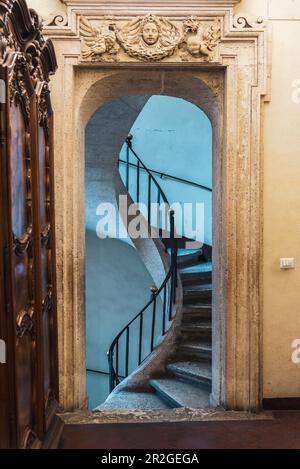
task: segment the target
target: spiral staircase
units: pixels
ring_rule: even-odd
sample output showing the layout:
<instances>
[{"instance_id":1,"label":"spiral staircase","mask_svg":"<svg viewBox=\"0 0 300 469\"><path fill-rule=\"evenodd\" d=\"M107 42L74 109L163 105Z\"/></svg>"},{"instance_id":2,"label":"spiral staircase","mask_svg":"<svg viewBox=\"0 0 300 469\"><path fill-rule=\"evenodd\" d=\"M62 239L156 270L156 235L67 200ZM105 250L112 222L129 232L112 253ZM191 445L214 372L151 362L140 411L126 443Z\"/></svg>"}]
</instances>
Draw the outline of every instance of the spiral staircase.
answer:
<instances>
[{"instance_id":1,"label":"spiral staircase","mask_svg":"<svg viewBox=\"0 0 300 469\"><path fill-rule=\"evenodd\" d=\"M155 242L165 267L165 278L159 287L152 287L150 300L145 306L120 332L111 344L108 356L110 379L110 393L107 399L98 409L144 409L166 409L183 407L194 408L205 408L210 406L210 396L212 380L212 248L207 245L200 245L192 249L188 249L191 240L176 235L174 213L170 208L169 202L158 181L157 172L147 168L133 148L131 135L126 140L127 147L126 160L118 162L125 165L125 191L133 202L139 203L142 196L142 173L147 179L147 197L148 215L145 223L149 232L153 227L150 208L154 191L158 208L163 203L168 212L168 223L163 224L159 217L156 229L159 238ZM130 181L134 176L134 190Z\"/></svg>"}]
</instances>

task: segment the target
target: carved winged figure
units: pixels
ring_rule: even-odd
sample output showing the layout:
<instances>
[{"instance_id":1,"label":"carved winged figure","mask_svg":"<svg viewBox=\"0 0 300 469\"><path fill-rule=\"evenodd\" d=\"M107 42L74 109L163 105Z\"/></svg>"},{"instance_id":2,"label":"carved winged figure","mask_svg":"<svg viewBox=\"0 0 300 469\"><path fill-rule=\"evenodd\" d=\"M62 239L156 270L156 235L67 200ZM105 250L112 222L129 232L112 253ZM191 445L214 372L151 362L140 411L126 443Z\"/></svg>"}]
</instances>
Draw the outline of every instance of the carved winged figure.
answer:
<instances>
[{"instance_id":1,"label":"carved winged figure","mask_svg":"<svg viewBox=\"0 0 300 469\"><path fill-rule=\"evenodd\" d=\"M202 42L200 48L200 52L204 55L209 55L217 45L220 39L221 35L221 28L219 22L216 22L209 28L205 31L206 30L203 31Z\"/></svg>"},{"instance_id":2,"label":"carved winged figure","mask_svg":"<svg viewBox=\"0 0 300 469\"><path fill-rule=\"evenodd\" d=\"M100 27L93 27L89 21L86 18L82 17L80 19L80 33L84 40L86 47L82 49L82 58L85 60L97 61L101 61L104 54L108 54L111 56L115 55L119 50L119 45L117 44L115 32L109 29L109 25L105 24Z\"/></svg>"},{"instance_id":3,"label":"carved winged figure","mask_svg":"<svg viewBox=\"0 0 300 469\"><path fill-rule=\"evenodd\" d=\"M214 49L217 45L220 39L221 35L221 29L219 21L217 21L208 27L205 28L199 21L197 27L196 26L195 18L193 18L185 23L186 31L190 31L194 33L187 37L186 42L187 50L192 56L197 57L206 56L204 57L209 58Z\"/></svg>"},{"instance_id":4,"label":"carved winged figure","mask_svg":"<svg viewBox=\"0 0 300 469\"><path fill-rule=\"evenodd\" d=\"M183 36L177 27L165 18L160 18L152 14L149 14L143 17L139 17L129 22L124 26L116 31L116 36L118 41L130 56L146 61L157 61L173 54L176 48L182 40Z\"/></svg>"}]
</instances>

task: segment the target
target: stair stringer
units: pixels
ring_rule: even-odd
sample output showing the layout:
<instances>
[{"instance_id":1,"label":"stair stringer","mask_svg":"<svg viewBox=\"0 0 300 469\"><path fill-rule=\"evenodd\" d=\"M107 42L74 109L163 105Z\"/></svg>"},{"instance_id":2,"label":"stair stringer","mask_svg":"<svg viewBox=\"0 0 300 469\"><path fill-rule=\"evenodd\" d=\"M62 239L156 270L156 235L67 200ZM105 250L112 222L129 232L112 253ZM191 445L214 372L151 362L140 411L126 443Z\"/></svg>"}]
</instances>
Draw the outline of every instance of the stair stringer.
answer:
<instances>
[{"instance_id":1,"label":"stair stringer","mask_svg":"<svg viewBox=\"0 0 300 469\"><path fill-rule=\"evenodd\" d=\"M150 228L147 220L141 215L141 219L143 223L142 229L145 234L149 234L147 238L140 238L136 239L130 238L136 248L145 266L153 279L156 286L159 287L163 282L170 267L170 257L165 253L165 249L160 239L152 239L150 235ZM136 204L128 192L119 174L117 174L115 180L116 201L119 202L119 196L127 196L127 210L131 204ZM124 220L124 214L121 209L120 214L124 224L126 226L133 220L134 216L128 216L128 220Z\"/></svg>"},{"instance_id":2,"label":"stair stringer","mask_svg":"<svg viewBox=\"0 0 300 469\"><path fill-rule=\"evenodd\" d=\"M180 277L178 274L178 279L177 298L175 308L176 313L170 328L160 343L141 365L119 384L110 395L109 398L113 395L125 390L134 391L148 391L152 390L149 381L166 373L166 365L176 349L176 343L181 333L180 326L181 328L183 309L183 292Z\"/></svg>"},{"instance_id":3,"label":"stair stringer","mask_svg":"<svg viewBox=\"0 0 300 469\"><path fill-rule=\"evenodd\" d=\"M175 351L176 347L176 343L181 332L180 328L182 320L183 306L183 292L181 279L178 273L178 282L175 308L175 315L171 323L167 324L169 328L164 337L160 337L160 343L144 361L140 366L135 369L132 373L119 384L108 397L109 398L125 389L131 391L152 390L149 381L153 378L166 373L166 364ZM139 253L147 269L158 287L162 284L170 267L170 257L166 254L164 244L158 239L148 238L131 239ZM120 176L115 179L116 200L119 201L119 195L124 195L128 196L127 203L128 206L134 202L127 190ZM145 231L150 231L149 224L143 216L144 225Z\"/></svg>"}]
</instances>

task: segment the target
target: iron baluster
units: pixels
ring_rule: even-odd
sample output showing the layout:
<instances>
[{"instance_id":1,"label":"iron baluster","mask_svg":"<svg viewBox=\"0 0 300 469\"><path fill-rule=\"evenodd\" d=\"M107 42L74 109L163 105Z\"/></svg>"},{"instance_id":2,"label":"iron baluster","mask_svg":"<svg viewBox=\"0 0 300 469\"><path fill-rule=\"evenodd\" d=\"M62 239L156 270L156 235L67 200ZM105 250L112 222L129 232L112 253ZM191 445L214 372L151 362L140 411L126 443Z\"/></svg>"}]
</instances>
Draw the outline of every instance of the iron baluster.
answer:
<instances>
[{"instance_id":1,"label":"iron baluster","mask_svg":"<svg viewBox=\"0 0 300 469\"><path fill-rule=\"evenodd\" d=\"M116 377L118 381L119 373L119 341L117 341L116 348Z\"/></svg>"},{"instance_id":2,"label":"iron baluster","mask_svg":"<svg viewBox=\"0 0 300 469\"><path fill-rule=\"evenodd\" d=\"M152 294L150 300L138 314L124 327L111 344L108 354L110 379L110 392L120 383L119 375L120 361L120 340L125 337L125 368L122 379L127 378L133 363L133 350L130 346L130 327L134 323L139 327L138 350L138 366L151 354L154 349L157 329L157 301L162 293L163 300L162 334L166 334L167 313L168 311L170 322L173 316L173 305L176 301L177 275L177 242L175 234L175 215L173 210L169 210L170 205L163 191L153 176L146 167L132 148L132 136L128 136L126 140L128 152L128 157L126 165L127 179L127 185L129 186L129 168L132 164L129 161L130 150L137 159L137 199L140 200L140 170L142 169L148 173L148 211L149 225L151 221L151 208L152 182L156 187L158 192L157 195L158 206L160 210L161 201L168 207L169 213L171 256L171 264L168 272L159 289L154 286L151 290ZM144 315L152 308L152 321L149 341L145 342L143 326L145 321ZM159 227L159 233L163 236L164 230ZM160 225L161 220L159 216L158 225ZM114 366L114 356L115 358L115 369Z\"/></svg>"},{"instance_id":3,"label":"iron baluster","mask_svg":"<svg viewBox=\"0 0 300 469\"><path fill-rule=\"evenodd\" d=\"M165 285L163 292L164 290L163 299L163 326L162 330L164 336L165 335L166 329L166 301L167 289Z\"/></svg>"},{"instance_id":4,"label":"iron baluster","mask_svg":"<svg viewBox=\"0 0 300 469\"><path fill-rule=\"evenodd\" d=\"M157 293L158 289L155 287L153 287L151 288L153 308L152 311L152 319L151 338L151 352L153 351L154 347L155 330L156 320L156 311L157 297Z\"/></svg>"},{"instance_id":5,"label":"iron baluster","mask_svg":"<svg viewBox=\"0 0 300 469\"><path fill-rule=\"evenodd\" d=\"M152 180L151 175L148 175L148 223L150 226L151 222L151 182Z\"/></svg>"},{"instance_id":6,"label":"iron baluster","mask_svg":"<svg viewBox=\"0 0 300 469\"><path fill-rule=\"evenodd\" d=\"M140 321L139 338L139 357L138 364L139 366L142 362L142 352L143 330L143 322L144 314L143 312L140 316Z\"/></svg>"},{"instance_id":7,"label":"iron baluster","mask_svg":"<svg viewBox=\"0 0 300 469\"><path fill-rule=\"evenodd\" d=\"M129 353L130 341L129 343L130 335L130 326L127 326L126 331L126 359L125 374L126 378L129 374Z\"/></svg>"},{"instance_id":8,"label":"iron baluster","mask_svg":"<svg viewBox=\"0 0 300 469\"><path fill-rule=\"evenodd\" d=\"M137 167L137 203L139 203L140 197L140 163L138 160Z\"/></svg>"}]
</instances>

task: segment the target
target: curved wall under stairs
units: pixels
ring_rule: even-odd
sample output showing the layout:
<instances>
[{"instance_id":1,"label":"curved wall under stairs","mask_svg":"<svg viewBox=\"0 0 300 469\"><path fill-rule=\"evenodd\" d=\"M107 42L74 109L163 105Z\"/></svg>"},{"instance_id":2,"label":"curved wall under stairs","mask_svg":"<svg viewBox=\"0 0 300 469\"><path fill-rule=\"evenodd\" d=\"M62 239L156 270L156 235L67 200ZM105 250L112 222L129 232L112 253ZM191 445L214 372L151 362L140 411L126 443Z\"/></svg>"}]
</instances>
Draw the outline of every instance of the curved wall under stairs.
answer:
<instances>
[{"instance_id":1,"label":"curved wall under stairs","mask_svg":"<svg viewBox=\"0 0 300 469\"><path fill-rule=\"evenodd\" d=\"M191 275L187 272L179 277L175 318L168 332L151 354L138 368L119 384L100 408L110 408L114 409L129 408L169 408L186 406L205 407L209 405L209 398L211 379L211 327L208 323L211 319L211 304L200 305L201 301L211 300L211 289L198 286L199 277L195 273ZM108 103L111 113L114 108L117 125L113 129L112 133L99 133L99 118L107 119L107 110L104 105L91 119L91 125L95 119L96 142L93 157L89 167L92 172L95 167L101 168L101 173L99 179L99 192L100 200L112 202L117 208L119 195L129 195L120 176L117 163L120 149L131 126L148 98L139 97L137 106L131 109L130 119L123 121L121 127L118 112L120 102ZM165 277L169 267L169 257L165 254L164 247L159 240L147 239L132 240L149 272L158 287ZM187 261L188 265L193 266L199 263L200 253L191 263L189 256ZM184 281L189 277L188 285L182 289L181 276ZM196 281L196 285L189 282ZM128 203L132 202L129 196Z\"/></svg>"},{"instance_id":2,"label":"curved wall under stairs","mask_svg":"<svg viewBox=\"0 0 300 469\"><path fill-rule=\"evenodd\" d=\"M91 231L95 231L95 208L101 202L111 203L119 212L118 199L120 195L128 195L128 204L133 202L124 185L119 172L118 166L119 152L130 129L137 116L147 101L149 97L129 97L130 107L125 97L108 103L98 110L91 119L86 129L86 142L89 142L89 148L87 152L86 169L86 174L88 178L88 184L86 184L86 198L89 202L87 209L87 224ZM152 284L161 285L169 269L170 263L169 256L165 253L165 249L160 240L146 239L131 240L128 236L127 242L133 244L138 252L141 259L153 280ZM138 386L146 386L155 371L161 372L165 361L174 347L176 321L174 321L167 337L159 347L155 349L151 358L145 361L127 380L127 385L131 388ZM182 297L179 285L179 293L177 298L180 306ZM109 126L105 124L108 114L110 118ZM149 227L148 222L144 220L145 226ZM133 309L132 314L137 313Z\"/></svg>"}]
</instances>

